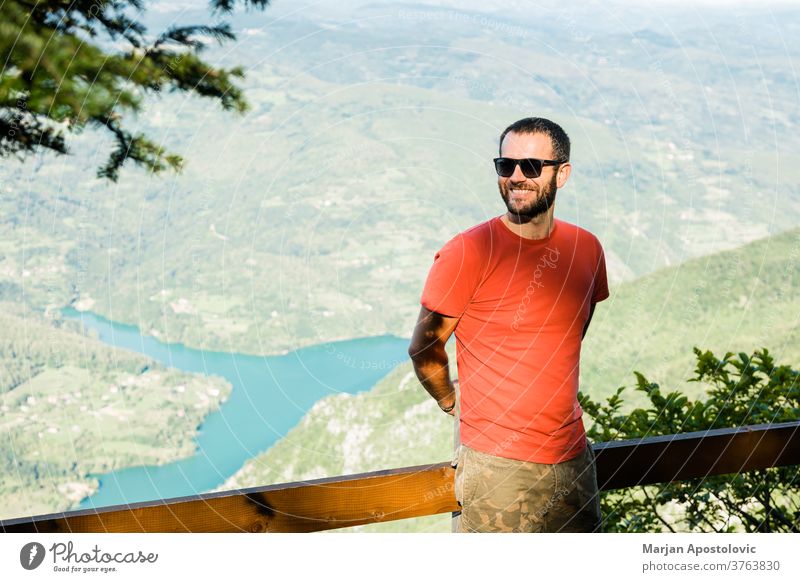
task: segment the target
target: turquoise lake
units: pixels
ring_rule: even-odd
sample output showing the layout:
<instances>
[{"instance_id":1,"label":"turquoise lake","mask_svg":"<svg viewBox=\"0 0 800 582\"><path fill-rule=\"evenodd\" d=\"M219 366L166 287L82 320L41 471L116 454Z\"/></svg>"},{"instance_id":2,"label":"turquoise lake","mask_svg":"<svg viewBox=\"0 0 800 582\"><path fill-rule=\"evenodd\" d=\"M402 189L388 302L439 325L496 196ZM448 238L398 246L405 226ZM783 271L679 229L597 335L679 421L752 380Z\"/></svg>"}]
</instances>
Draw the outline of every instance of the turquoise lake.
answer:
<instances>
[{"instance_id":1,"label":"turquoise lake","mask_svg":"<svg viewBox=\"0 0 800 582\"><path fill-rule=\"evenodd\" d=\"M208 415L200 426L195 456L165 465L133 467L101 475L93 475L100 480L100 490L80 503L82 509L193 495L214 489L241 468L244 462L267 449L286 434L319 399L338 393L353 394L367 390L400 363L407 360L408 339L388 335L321 344L301 349L279 356L257 356L191 349L179 344L164 344L152 337L141 335L137 327L111 322L97 315L68 308L62 310L63 317L82 322L86 329L95 330L103 343L141 353L167 366L188 372L222 376L234 386L230 396L218 410Z\"/></svg>"}]
</instances>

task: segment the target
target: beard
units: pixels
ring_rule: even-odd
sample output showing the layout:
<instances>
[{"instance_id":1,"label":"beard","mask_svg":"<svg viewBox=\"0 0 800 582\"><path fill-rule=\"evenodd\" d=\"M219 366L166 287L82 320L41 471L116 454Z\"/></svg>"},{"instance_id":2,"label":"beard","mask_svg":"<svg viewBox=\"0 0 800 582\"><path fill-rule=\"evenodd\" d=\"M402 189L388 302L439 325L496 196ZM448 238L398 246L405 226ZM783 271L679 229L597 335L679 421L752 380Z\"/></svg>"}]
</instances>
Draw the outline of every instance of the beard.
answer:
<instances>
[{"instance_id":1,"label":"beard","mask_svg":"<svg viewBox=\"0 0 800 582\"><path fill-rule=\"evenodd\" d=\"M553 205L555 201L557 189L557 176L554 174L550 182L541 189L537 186L533 188L525 187L519 190L526 190L539 194L533 201L524 203L514 202L511 201L511 192L512 188L506 182L499 184L499 188L501 196L509 212L520 217L526 222L541 215L546 213Z\"/></svg>"}]
</instances>

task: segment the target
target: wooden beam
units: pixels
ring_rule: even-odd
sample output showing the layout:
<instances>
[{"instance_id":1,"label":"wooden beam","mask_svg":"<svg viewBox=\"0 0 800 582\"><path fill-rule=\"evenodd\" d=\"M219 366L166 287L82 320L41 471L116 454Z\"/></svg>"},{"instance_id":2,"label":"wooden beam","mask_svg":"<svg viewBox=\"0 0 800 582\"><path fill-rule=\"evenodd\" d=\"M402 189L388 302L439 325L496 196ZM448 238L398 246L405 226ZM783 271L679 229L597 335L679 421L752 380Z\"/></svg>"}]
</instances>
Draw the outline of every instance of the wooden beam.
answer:
<instances>
[{"instance_id":1,"label":"wooden beam","mask_svg":"<svg viewBox=\"0 0 800 582\"><path fill-rule=\"evenodd\" d=\"M116 532L310 532L454 511L458 509L452 486L454 471L448 462L346 476L222 492L165 500L9 520L0 522L0 532Z\"/></svg>"},{"instance_id":2,"label":"wooden beam","mask_svg":"<svg viewBox=\"0 0 800 582\"><path fill-rule=\"evenodd\" d=\"M0 532L310 532L457 511L459 507L453 493L454 471L449 462L382 471L172 499L0 521ZM733 473L768 467L800 464L800 422L787 422L602 443L594 445L597 461L598 482L602 490Z\"/></svg>"},{"instance_id":3,"label":"wooden beam","mask_svg":"<svg viewBox=\"0 0 800 582\"><path fill-rule=\"evenodd\" d=\"M659 483L727 474L733 474L762 468L800 464L800 421L719 429L622 441L613 441L595 444L594 448L597 463L598 483L601 490L607 490L646 484Z\"/></svg>"}]
</instances>

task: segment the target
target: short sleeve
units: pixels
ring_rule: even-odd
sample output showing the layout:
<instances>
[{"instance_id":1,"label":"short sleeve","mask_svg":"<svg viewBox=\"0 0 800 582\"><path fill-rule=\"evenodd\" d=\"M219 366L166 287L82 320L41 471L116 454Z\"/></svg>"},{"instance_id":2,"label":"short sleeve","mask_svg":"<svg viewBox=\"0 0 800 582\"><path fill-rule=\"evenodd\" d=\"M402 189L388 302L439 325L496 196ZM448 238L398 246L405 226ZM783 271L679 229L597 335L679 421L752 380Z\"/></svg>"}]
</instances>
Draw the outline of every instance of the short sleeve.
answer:
<instances>
[{"instance_id":1,"label":"short sleeve","mask_svg":"<svg viewBox=\"0 0 800 582\"><path fill-rule=\"evenodd\" d=\"M597 303L606 299L609 297L609 292L607 278L607 274L605 258L603 249L598 240L597 242L599 256L596 267L593 288L592 303Z\"/></svg>"},{"instance_id":2,"label":"short sleeve","mask_svg":"<svg viewBox=\"0 0 800 582\"><path fill-rule=\"evenodd\" d=\"M429 310L450 317L460 317L466 309L472 297L480 279L479 265L479 258L463 235L457 235L443 246L435 255L427 277L421 298L420 303Z\"/></svg>"}]
</instances>

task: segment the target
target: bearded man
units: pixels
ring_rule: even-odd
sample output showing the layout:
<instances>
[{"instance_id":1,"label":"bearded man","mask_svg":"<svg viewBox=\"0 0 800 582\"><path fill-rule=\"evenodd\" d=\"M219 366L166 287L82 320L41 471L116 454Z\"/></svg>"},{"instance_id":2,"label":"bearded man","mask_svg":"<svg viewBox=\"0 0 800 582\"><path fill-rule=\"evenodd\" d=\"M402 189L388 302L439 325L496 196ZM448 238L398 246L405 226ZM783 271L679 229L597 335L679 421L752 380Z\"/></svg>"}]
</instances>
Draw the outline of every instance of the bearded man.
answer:
<instances>
[{"instance_id":1,"label":"bearded man","mask_svg":"<svg viewBox=\"0 0 800 582\"><path fill-rule=\"evenodd\" d=\"M591 232L553 216L557 190L564 187L571 173L569 137L557 123L533 116L513 123L500 135L498 158L494 159L499 191L507 212L457 234L436 253L421 295L421 310L408 351L418 379L444 412L458 416L461 442L455 456L455 495L462 509L458 521L458 532L600 532L601 517L593 449L585 434L578 397L580 348L597 304L609 296L604 255L600 242ZM450 378L445 343L455 333L459 393Z\"/></svg>"}]
</instances>

